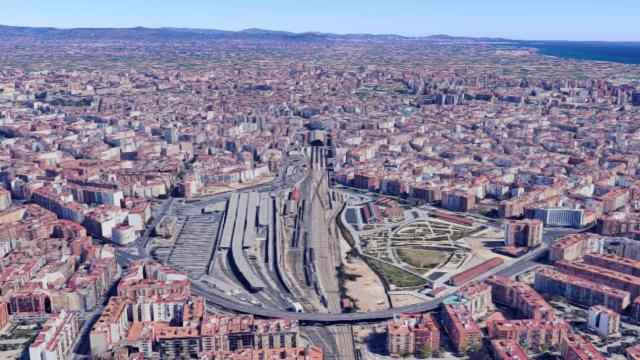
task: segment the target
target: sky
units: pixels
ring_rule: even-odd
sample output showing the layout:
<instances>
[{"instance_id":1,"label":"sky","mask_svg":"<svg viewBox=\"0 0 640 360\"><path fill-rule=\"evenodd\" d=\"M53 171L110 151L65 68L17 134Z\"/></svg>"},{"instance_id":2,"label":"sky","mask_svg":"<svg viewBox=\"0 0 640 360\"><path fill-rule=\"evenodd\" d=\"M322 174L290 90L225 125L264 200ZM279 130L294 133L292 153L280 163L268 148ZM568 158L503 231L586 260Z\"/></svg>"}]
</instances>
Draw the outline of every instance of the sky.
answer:
<instances>
[{"instance_id":1,"label":"sky","mask_svg":"<svg viewBox=\"0 0 640 360\"><path fill-rule=\"evenodd\" d=\"M454 36L499 37L514 39L543 40L640 41L640 0L384 0L151 0L2 0L0 4L0 25L71 28L76 27L180 27L231 30L254 28L300 32L312 31L340 33L396 34L410 36L445 34Z\"/></svg>"}]
</instances>

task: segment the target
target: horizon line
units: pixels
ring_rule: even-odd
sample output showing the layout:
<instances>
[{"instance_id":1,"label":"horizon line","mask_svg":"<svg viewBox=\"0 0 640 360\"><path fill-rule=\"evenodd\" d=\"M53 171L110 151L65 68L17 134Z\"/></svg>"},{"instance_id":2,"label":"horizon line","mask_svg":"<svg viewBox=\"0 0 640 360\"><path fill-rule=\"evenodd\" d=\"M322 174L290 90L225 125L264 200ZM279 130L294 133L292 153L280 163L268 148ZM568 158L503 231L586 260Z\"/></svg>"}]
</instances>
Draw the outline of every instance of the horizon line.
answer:
<instances>
[{"instance_id":1,"label":"horizon line","mask_svg":"<svg viewBox=\"0 0 640 360\"><path fill-rule=\"evenodd\" d=\"M311 30L299 32L286 30L280 30L252 27L239 30L231 30L211 28L185 27L166 26L154 27L141 25L124 27L111 26L103 27L74 27L42 26L12 25L0 24L0 27L12 28L35 29L47 29L64 31L81 30L133 30L137 29L158 30L171 30L214 31L232 33L246 33L252 31L263 31L269 33L281 33L289 35L303 35L312 34L316 35L349 36L380 36L378 37L390 36L408 39L422 39L438 37L447 37L455 39L518 41L537 42L572 42L595 43L624 43L629 44L640 43L640 40L584 40L550 39L520 39L497 36L479 36L457 35L451 35L443 33L424 35L404 35L392 33L376 33L356 32L342 33L317 31Z\"/></svg>"}]
</instances>

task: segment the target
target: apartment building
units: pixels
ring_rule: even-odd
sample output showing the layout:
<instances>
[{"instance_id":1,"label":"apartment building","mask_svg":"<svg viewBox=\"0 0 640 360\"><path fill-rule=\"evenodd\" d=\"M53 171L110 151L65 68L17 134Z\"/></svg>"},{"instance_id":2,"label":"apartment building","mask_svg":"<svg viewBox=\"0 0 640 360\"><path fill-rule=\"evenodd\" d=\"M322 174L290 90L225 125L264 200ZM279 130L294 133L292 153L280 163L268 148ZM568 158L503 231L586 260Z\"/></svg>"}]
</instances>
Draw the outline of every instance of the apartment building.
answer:
<instances>
[{"instance_id":1,"label":"apartment building","mask_svg":"<svg viewBox=\"0 0 640 360\"><path fill-rule=\"evenodd\" d=\"M78 314L73 312L63 311L53 314L45 323L33 342L29 346L29 356L30 360L62 360L67 359L79 334Z\"/></svg>"},{"instance_id":2,"label":"apartment building","mask_svg":"<svg viewBox=\"0 0 640 360\"><path fill-rule=\"evenodd\" d=\"M535 274L534 283L534 287L538 292L548 293L564 297L573 302L586 306L591 306L601 304L613 310L620 312L627 308L630 304L631 300L631 296L629 292L587 280L576 276L568 275L552 269L542 269Z\"/></svg>"},{"instance_id":3,"label":"apartment building","mask_svg":"<svg viewBox=\"0 0 640 360\"><path fill-rule=\"evenodd\" d=\"M456 351L460 352L464 352L478 346L481 346L483 334L478 325L473 319L467 309L464 305L444 305L442 308L442 322L445 330Z\"/></svg>"},{"instance_id":4,"label":"apartment building","mask_svg":"<svg viewBox=\"0 0 640 360\"><path fill-rule=\"evenodd\" d=\"M485 281L491 286L492 292L492 297L494 302L508 306L516 310L518 316L523 318L532 319L540 319L551 320L555 318L555 310L541 295L528 285L505 277L494 275Z\"/></svg>"},{"instance_id":5,"label":"apartment building","mask_svg":"<svg viewBox=\"0 0 640 360\"><path fill-rule=\"evenodd\" d=\"M428 313L422 314L403 314L395 318L387 323L387 346L390 356L395 357L399 357L410 354L419 355L424 352L433 354L439 352L440 346L440 331L432 314Z\"/></svg>"}]
</instances>

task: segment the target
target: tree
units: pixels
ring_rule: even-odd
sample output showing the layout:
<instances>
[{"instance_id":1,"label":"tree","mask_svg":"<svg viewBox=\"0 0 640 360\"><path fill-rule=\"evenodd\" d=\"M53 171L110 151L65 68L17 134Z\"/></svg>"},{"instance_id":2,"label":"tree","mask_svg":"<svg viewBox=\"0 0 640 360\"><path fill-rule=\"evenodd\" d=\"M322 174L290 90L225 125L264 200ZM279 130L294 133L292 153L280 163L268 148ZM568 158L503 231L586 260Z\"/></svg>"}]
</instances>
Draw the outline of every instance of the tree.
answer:
<instances>
[{"instance_id":1,"label":"tree","mask_svg":"<svg viewBox=\"0 0 640 360\"><path fill-rule=\"evenodd\" d=\"M407 358L410 354L410 352L406 350L402 350L399 355L403 358Z\"/></svg>"},{"instance_id":2,"label":"tree","mask_svg":"<svg viewBox=\"0 0 640 360\"><path fill-rule=\"evenodd\" d=\"M427 345L424 345L420 351L420 354L422 358L429 358L431 357L433 352L431 348Z\"/></svg>"},{"instance_id":3,"label":"tree","mask_svg":"<svg viewBox=\"0 0 640 360\"><path fill-rule=\"evenodd\" d=\"M473 355L471 354L478 353L482 348L482 343L475 343L471 345L464 348L465 352L469 355Z\"/></svg>"}]
</instances>

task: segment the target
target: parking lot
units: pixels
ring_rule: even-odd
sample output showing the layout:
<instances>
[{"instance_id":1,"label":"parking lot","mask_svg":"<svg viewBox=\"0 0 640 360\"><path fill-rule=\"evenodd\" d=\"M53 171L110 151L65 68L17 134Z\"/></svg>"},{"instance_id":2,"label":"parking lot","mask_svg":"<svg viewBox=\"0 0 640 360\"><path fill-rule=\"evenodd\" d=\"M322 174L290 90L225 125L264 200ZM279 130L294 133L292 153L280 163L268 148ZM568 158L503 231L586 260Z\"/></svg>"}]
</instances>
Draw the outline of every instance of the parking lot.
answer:
<instances>
[{"instance_id":1,"label":"parking lot","mask_svg":"<svg viewBox=\"0 0 640 360\"><path fill-rule=\"evenodd\" d=\"M169 264L186 272L193 276L198 276L207 273L214 248L219 225L220 225L221 215L217 213L210 214L190 215L186 216L183 224L169 255Z\"/></svg>"}]
</instances>

